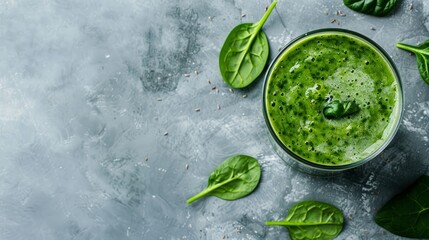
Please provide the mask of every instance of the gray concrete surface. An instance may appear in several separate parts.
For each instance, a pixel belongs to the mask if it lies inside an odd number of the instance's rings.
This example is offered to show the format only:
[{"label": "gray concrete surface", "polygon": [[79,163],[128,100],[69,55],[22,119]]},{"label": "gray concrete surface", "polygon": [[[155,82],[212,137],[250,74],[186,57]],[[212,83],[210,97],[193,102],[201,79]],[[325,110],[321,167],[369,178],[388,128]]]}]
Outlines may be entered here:
[{"label": "gray concrete surface", "polygon": [[[261,108],[263,78],[247,88],[231,92],[221,78],[217,65],[220,48],[229,31],[238,23],[258,21],[271,1],[209,1],[187,0],[174,1],[156,0],[87,1],[69,0],[1,0],[0,8],[0,240],[42,239],[289,239],[286,229],[263,226],[266,220],[282,218],[293,203],[307,199],[324,201],[338,206],[344,213],[346,224],[338,239],[402,239],[383,230],[373,222],[374,213],[389,199],[421,175],[429,173],[429,86],[420,79],[414,56],[394,47],[398,41],[414,44],[429,39],[429,3],[425,0],[403,0],[391,16],[378,18],[355,13],[344,6],[340,0],[281,0],[263,28],[270,41],[272,59],[281,47],[302,33],[320,28],[337,27],[357,31],[376,41],[389,53],[399,69],[405,93],[404,117],[398,134],[386,150],[374,160],[360,168],[331,179],[309,176],[290,168],[274,152],[268,139]],[[237,201],[227,201],[210,197],[186,206],[186,199],[204,187],[211,171],[224,159],[239,152],[259,158],[264,173],[260,185],[252,195]],[[336,15],[339,10],[346,16]]]}]

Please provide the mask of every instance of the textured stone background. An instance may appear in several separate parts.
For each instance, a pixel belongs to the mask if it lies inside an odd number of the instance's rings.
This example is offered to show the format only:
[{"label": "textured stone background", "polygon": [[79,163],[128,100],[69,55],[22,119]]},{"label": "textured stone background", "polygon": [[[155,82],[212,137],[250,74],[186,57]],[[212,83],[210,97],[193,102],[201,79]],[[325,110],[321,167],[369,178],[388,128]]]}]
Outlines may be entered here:
[{"label": "textured stone background", "polygon": [[[267,219],[281,219],[293,203],[307,199],[325,201],[336,205],[345,213],[346,225],[338,239],[401,239],[383,230],[372,221],[374,214],[385,202],[421,175],[429,172],[429,86],[420,79],[414,56],[395,47],[397,41],[416,44],[429,38],[429,4],[427,0],[402,0],[393,14],[381,19],[349,11],[339,0],[281,0],[264,27],[271,46],[271,60],[281,47],[302,33],[319,28],[336,27],[357,31],[379,43],[392,57],[402,77],[405,94],[404,118],[396,138],[384,152],[371,162],[345,175],[331,179],[309,176],[292,169],[276,156],[269,142],[261,110],[262,78],[246,89],[230,92],[221,79],[217,64],[219,50],[229,31],[238,23],[258,21],[271,1],[227,1],[105,0],[101,1],[55,0],[0,0],[0,240],[42,239],[289,239],[286,229],[263,226]],[[231,202],[210,197],[186,206],[186,199],[204,187],[209,174],[223,159],[237,153],[249,154],[259,159],[263,169],[262,183],[253,194],[243,199]],[[337,16],[336,11],[341,11],[347,16]]]}]

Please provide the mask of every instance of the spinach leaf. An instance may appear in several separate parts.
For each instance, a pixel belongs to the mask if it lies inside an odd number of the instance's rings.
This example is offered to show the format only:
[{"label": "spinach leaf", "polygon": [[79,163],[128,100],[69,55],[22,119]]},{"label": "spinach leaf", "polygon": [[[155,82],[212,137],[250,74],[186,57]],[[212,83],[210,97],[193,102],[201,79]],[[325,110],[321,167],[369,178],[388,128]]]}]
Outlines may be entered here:
[{"label": "spinach leaf", "polygon": [[413,46],[401,43],[397,43],[397,47],[404,50],[414,53],[416,55],[417,59],[418,68],[421,76],[426,83],[429,84],[429,39],[423,43],[417,46]]},{"label": "spinach leaf", "polygon": [[252,157],[244,155],[236,155],[227,159],[223,162],[213,171],[209,177],[207,187],[201,192],[187,200],[188,204],[206,195],[212,195],[225,200],[235,200],[243,197],[251,193],[255,189],[259,182],[261,173],[260,165],[256,159]]},{"label": "spinach leaf", "polygon": [[398,0],[343,0],[343,2],[346,6],[355,11],[375,16],[384,16],[390,13],[396,5],[397,1]]},{"label": "spinach leaf", "polygon": [[360,109],[356,102],[352,101],[345,101],[341,102],[338,100],[334,100],[329,103],[324,107],[323,112],[324,116],[329,119],[336,119],[351,115],[359,111]]},{"label": "spinach leaf", "polygon": [[422,176],[408,189],[393,198],[382,207],[377,213],[375,217],[375,222],[382,227],[394,234],[405,237],[414,238],[429,238],[429,176]]},{"label": "spinach leaf", "polygon": [[342,212],[334,206],[326,203],[315,201],[303,201],[294,205],[289,211],[287,216],[284,220],[277,222],[268,221],[265,225],[274,225],[287,227],[292,240],[309,240],[313,239],[322,240],[330,240],[335,238],[341,232],[344,222]]},{"label": "spinach leaf", "polygon": [[260,21],[256,23],[246,23],[236,26],[229,34],[224,43],[219,56],[219,63],[220,71],[224,81],[233,88],[244,88],[253,82],[261,73],[264,69],[269,55],[269,46],[267,38],[265,34],[261,29],[270,14],[277,3],[277,0],[275,0],[270,6]]}]

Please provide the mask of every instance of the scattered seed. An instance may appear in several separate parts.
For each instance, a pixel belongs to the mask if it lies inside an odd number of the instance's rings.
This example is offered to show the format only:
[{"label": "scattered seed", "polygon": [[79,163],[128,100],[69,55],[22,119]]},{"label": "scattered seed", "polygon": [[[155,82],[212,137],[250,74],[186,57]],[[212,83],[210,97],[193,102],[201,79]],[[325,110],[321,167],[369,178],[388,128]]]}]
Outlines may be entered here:
[{"label": "scattered seed", "polygon": [[212,21],[214,17],[213,16],[209,16],[208,19],[210,21]]},{"label": "scattered seed", "polygon": [[208,83],[211,84],[211,82],[212,81],[208,80]]},{"label": "scattered seed", "polygon": [[414,6],[413,7],[413,3],[411,3],[409,9],[409,10],[413,10]]},{"label": "scattered seed", "polygon": [[331,23],[336,23],[337,21],[338,20],[335,19],[331,20]]},{"label": "scattered seed", "polygon": [[162,101],[162,99],[161,98],[157,98],[157,101]]},{"label": "scattered seed", "polygon": [[188,74],[184,74],[184,77],[190,77],[192,75]]},{"label": "scattered seed", "polygon": [[167,136],[168,134],[168,132],[166,132],[165,131],[164,136]]},{"label": "scattered seed", "polygon": [[189,168],[189,165],[187,163],[185,166],[186,170],[190,169]]},{"label": "scattered seed", "polygon": [[217,105],[217,109],[220,110],[221,109],[220,105]]},{"label": "scattered seed", "polygon": [[265,9],[265,11],[267,11],[269,7],[270,6],[266,6]]},{"label": "scattered seed", "polygon": [[377,29],[374,27],[369,28],[373,31],[375,31]]},{"label": "scattered seed", "polygon": [[241,97],[246,98],[247,96],[247,94],[245,94]]},{"label": "scattered seed", "polygon": [[241,17],[242,18],[246,17],[246,14],[242,14]]},{"label": "scattered seed", "polygon": [[216,92],[219,93],[219,89],[216,89]]},{"label": "scattered seed", "polygon": [[198,75],[200,73],[196,70],[194,71],[195,75]]},{"label": "scattered seed", "polygon": [[150,159],[147,157],[145,157],[145,161],[148,161]]},{"label": "scattered seed", "polygon": [[215,90],[216,90],[216,86],[214,86],[210,89]]},{"label": "scattered seed", "polygon": [[234,92],[233,89],[229,88],[229,92],[233,93]]},{"label": "scattered seed", "polygon": [[345,15],[347,14],[344,14],[341,10],[337,10],[336,15],[343,17],[347,16]]},{"label": "scattered seed", "polygon": [[195,110],[194,108],[195,112],[199,112],[200,110],[200,108],[196,108]]},{"label": "scattered seed", "polygon": [[281,51],[282,49],[282,47],[280,47],[279,46],[278,51]]}]

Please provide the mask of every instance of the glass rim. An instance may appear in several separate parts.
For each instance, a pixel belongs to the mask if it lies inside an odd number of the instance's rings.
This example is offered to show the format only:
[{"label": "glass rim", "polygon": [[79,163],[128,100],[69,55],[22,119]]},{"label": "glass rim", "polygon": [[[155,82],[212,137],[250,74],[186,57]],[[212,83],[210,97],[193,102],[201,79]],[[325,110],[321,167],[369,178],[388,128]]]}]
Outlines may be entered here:
[{"label": "glass rim", "polygon": [[[398,130],[403,117],[403,111],[404,99],[401,79],[398,71],[393,61],[385,50],[373,40],[360,33],[345,29],[339,28],[323,28],[321,29],[313,30],[300,35],[289,42],[283,47],[272,61],[267,69],[264,79],[263,88],[263,99],[262,103],[263,107],[263,112],[265,123],[271,136],[282,150],[290,157],[294,160],[299,162],[307,167],[318,170],[341,171],[351,169],[363,165],[376,157],[389,145],[395,136]],[[268,117],[266,102],[266,91],[269,78],[274,67],[282,56],[285,51],[291,47],[297,42],[308,37],[321,33],[326,33],[328,32],[337,33],[354,36],[355,37],[369,45],[379,52],[381,56],[385,58],[386,62],[390,67],[398,87],[398,116],[395,121],[391,131],[386,139],[377,149],[365,158],[350,163],[338,165],[329,165],[319,164],[305,159],[299,156],[287,148],[278,137],[273,128]]]}]

